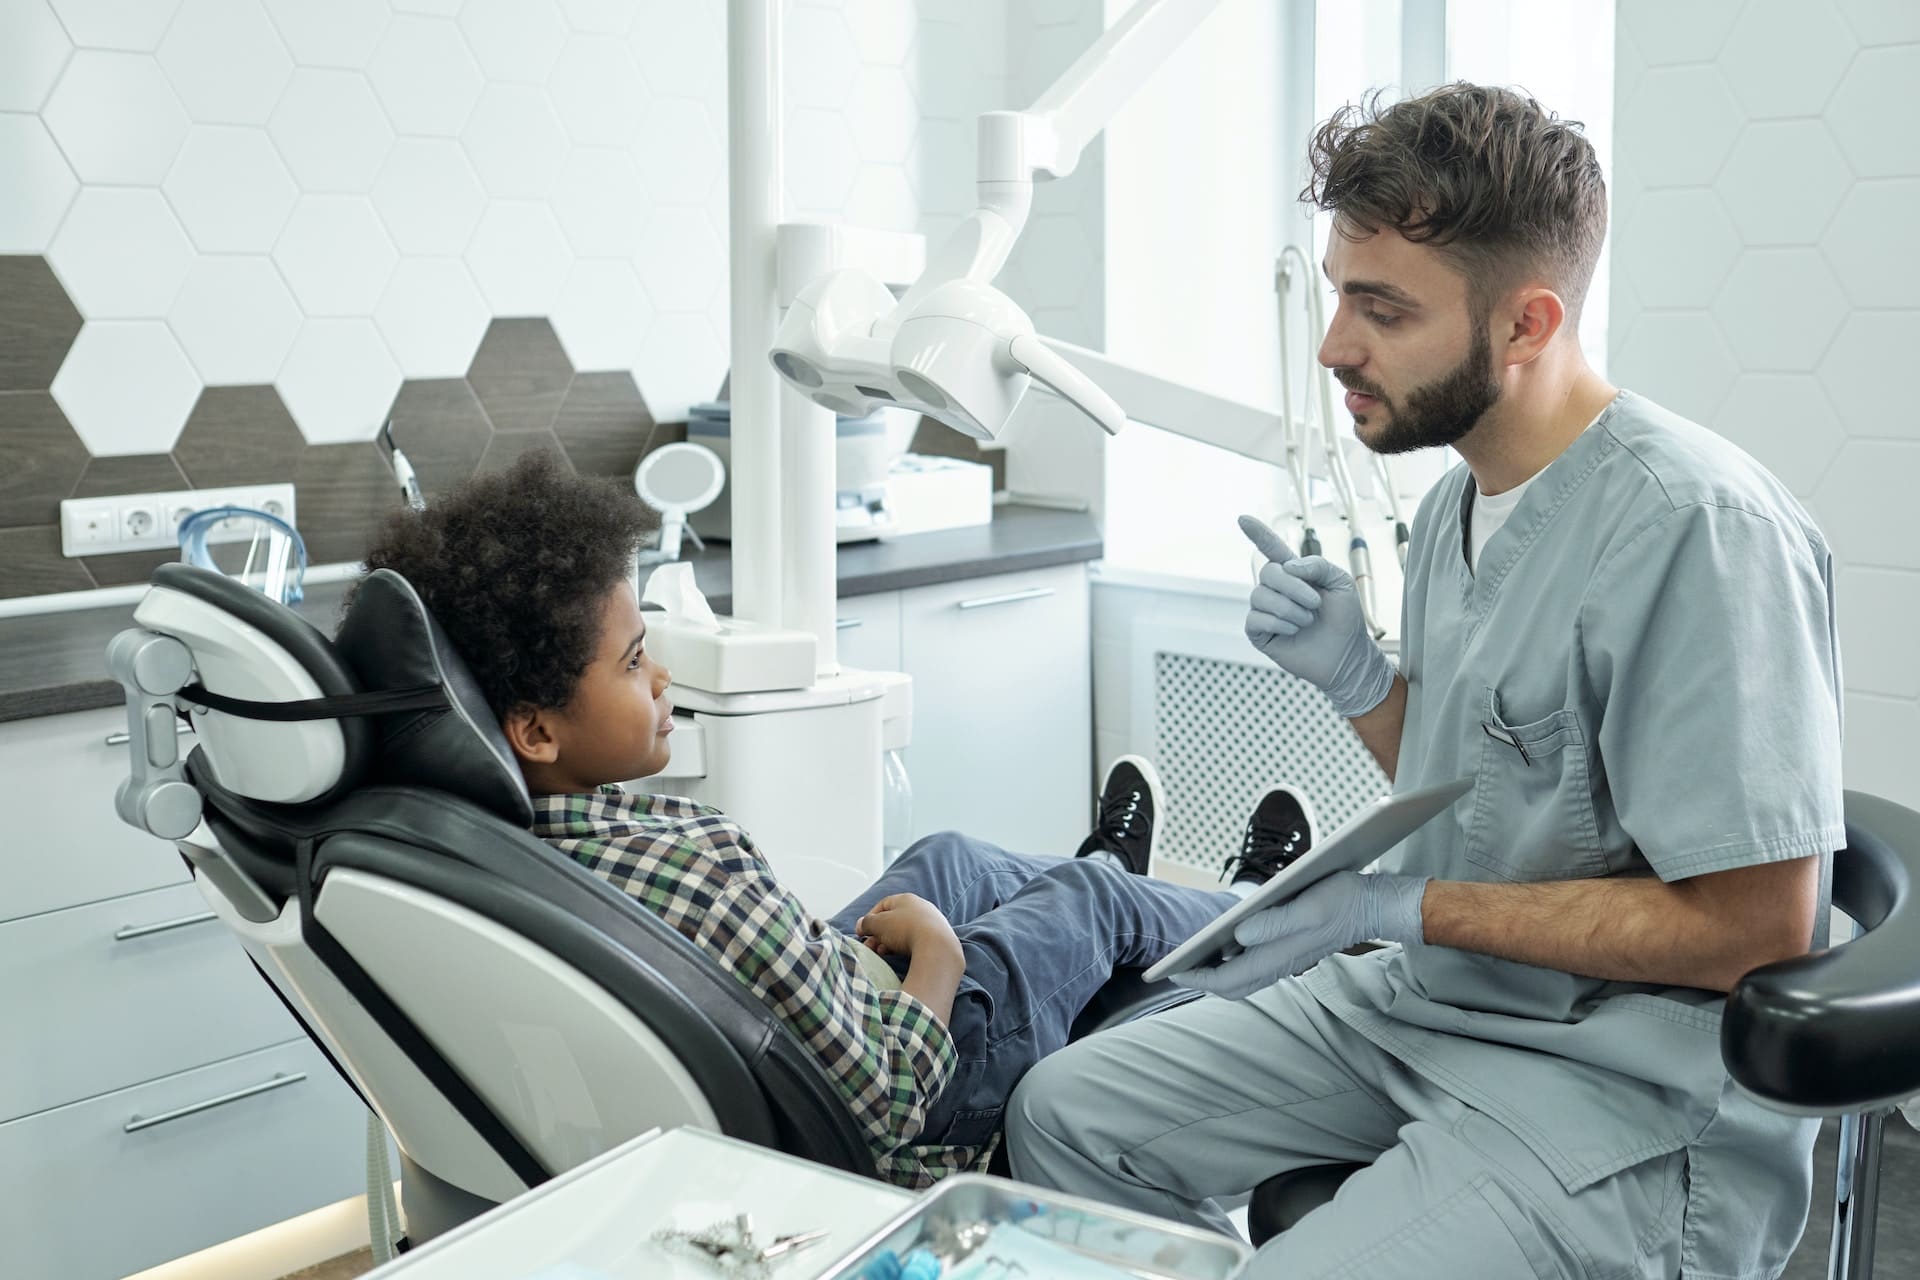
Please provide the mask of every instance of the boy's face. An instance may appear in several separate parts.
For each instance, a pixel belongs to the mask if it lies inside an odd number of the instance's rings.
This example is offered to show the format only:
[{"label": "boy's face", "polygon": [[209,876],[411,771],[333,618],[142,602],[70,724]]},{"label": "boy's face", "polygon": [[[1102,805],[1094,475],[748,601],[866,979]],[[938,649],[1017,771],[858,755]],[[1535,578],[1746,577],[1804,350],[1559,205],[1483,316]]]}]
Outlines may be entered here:
[{"label": "boy's face", "polygon": [[645,653],[646,626],[631,586],[622,581],[609,591],[603,602],[599,641],[593,657],[565,708],[521,711],[509,717],[507,729],[530,788],[539,793],[586,792],[602,784],[645,777],[663,770],[669,761],[672,704],[666,696],[671,675]]}]

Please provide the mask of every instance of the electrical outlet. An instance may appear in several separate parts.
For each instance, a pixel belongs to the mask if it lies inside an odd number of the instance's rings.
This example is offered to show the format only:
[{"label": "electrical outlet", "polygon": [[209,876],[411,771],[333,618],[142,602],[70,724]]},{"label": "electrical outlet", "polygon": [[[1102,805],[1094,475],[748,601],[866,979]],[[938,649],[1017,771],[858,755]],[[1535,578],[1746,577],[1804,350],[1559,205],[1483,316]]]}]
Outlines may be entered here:
[{"label": "electrical outlet", "polygon": [[[294,524],[295,496],[291,483],[171,491],[62,501],[61,506],[62,556],[73,557],[178,547],[178,527],[190,514],[223,505],[265,511]],[[241,521],[224,521],[209,532],[208,542],[232,541],[249,536]]]}]

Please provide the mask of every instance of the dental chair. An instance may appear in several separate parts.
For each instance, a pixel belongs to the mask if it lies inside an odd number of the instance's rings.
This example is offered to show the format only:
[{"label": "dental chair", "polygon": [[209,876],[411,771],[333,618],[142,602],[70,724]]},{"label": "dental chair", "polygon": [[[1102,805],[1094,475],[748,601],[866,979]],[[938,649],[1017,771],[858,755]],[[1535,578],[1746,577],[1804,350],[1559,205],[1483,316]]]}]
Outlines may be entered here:
[{"label": "dental chair", "polygon": [[[1738,1086],[1769,1107],[1791,1114],[1840,1118],[1834,1217],[1828,1265],[1829,1280],[1867,1280],[1872,1274],[1883,1126],[1897,1104],[1920,1095],[1920,881],[1920,813],[1876,796],[1849,790],[1845,796],[1847,846],[1833,857],[1832,904],[1854,921],[1860,934],[1850,941],[1747,973],[1728,996],[1721,1032],[1722,1060]],[[1275,1176],[1258,1186],[1249,1205],[1249,1231],[1258,1246],[1333,1198],[1343,1181],[1366,1165],[1316,1165]]]},{"label": "dental chair", "polygon": [[[636,902],[530,834],[531,803],[514,758],[473,679],[408,582],[387,570],[368,577],[333,642],[282,605],[219,573],[173,563],[158,569],[129,629],[112,642],[108,663],[127,692],[132,773],[115,798],[123,820],[175,842],[203,895],[309,1035],[385,1125],[399,1152],[408,1241],[417,1244],[654,1126],[697,1125],[860,1175],[876,1174],[865,1140],[832,1084],[799,1040],[717,963]],[[1084,1032],[1185,998],[1120,974],[1081,1021]],[[177,759],[174,719],[190,713],[199,746]]]}]

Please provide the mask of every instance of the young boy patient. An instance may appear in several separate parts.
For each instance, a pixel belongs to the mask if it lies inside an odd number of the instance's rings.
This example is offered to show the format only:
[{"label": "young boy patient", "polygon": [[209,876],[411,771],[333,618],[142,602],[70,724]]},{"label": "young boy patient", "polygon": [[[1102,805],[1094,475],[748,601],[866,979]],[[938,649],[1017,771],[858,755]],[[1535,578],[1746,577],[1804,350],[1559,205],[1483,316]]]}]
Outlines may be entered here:
[{"label": "young boy patient", "polygon": [[[823,922],[783,888],[773,869],[779,859],[718,810],[668,795],[623,793],[617,785],[659,772],[669,760],[670,674],[647,653],[645,620],[627,576],[652,515],[628,490],[569,474],[545,454],[529,454],[504,473],[477,478],[418,512],[399,512],[384,528],[366,563],[397,572],[413,585],[478,678],[534,797],[534,832],[662,918],[750,989],[817,1058],[862,1129],[883,1177],[914,1188],[988,1158],[1011,1090],[1034,1061],[1065,1044],[1071,1022],[1117,967],[1150,965],[1301,851],[1310,839],[1306,814],[1286,789],[1268,793],[1248,826],[1231,891],[1202,892],[1148,878],[1161,804],[1159,782],[1147,761],[1125,756],[1107,772],[1095,826],[1072,859],[1021,856],[951,832],[927,837],[906,850],[863,895]],[[822,797],[821,821],[832,822],[832,797]]]}]

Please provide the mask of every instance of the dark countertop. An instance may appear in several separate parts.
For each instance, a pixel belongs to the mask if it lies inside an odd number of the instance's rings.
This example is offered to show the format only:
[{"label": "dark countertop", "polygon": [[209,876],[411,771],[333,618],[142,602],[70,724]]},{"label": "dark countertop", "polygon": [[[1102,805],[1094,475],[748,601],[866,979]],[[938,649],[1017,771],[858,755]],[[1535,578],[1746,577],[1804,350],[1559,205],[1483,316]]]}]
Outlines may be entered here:
[{"label": "dark countertop", "polygon": [[[838,552],[838,595],[848,597],[1095,559],[1104,551],[1096,521],[1088,514],[1009,505],[998,508],[990,525],[907,536],[892,541],[849,544]],[[121,704],[123,691],[105,672],[105,650],[114,635],[132,624],[133,605],[0,618],[0,722]],[[718,613],[731,609],[731,561],[725,544],[686,557],[695,565],[695,579]],[[310,585],[298,612],[330,635],[336,627],[349,582]]]}]

